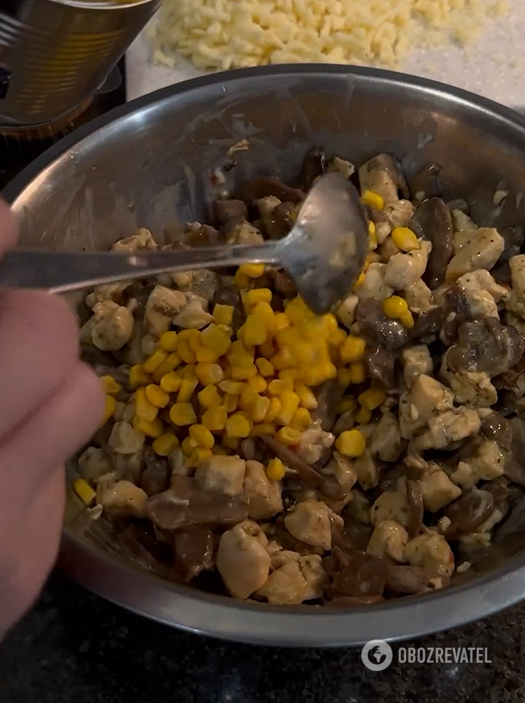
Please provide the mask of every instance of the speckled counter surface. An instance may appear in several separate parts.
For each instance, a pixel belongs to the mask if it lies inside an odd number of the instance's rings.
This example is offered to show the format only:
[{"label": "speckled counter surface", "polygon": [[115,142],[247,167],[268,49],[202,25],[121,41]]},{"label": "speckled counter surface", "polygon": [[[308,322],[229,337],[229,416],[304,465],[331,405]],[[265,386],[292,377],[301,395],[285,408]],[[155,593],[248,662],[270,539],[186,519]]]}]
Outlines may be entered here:
[{"label": "speckled counter surface", "polygon": [[35,608],[10,634],[0,650],[0,702],[5,703],[197,703],[300,703],[431,702],[522,703],[525,699],[525,604],[481,622],[417,641],[418,646],[487,647],[492,664],[403,665],[394,663],[385,672],[375,673],[364,670],[359,649],[319,650],[287,650],[228,644],[173,630],[131,614],[85,591],[58,574],[54,574]]}]

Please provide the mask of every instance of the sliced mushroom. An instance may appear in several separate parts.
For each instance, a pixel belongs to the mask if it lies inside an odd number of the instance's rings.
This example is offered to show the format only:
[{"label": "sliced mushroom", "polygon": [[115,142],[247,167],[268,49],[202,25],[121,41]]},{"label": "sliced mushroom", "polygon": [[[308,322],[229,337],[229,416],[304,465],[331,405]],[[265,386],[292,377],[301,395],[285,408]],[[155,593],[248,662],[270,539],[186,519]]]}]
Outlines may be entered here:
[{"label": "sliced mushroom", "polygon": [[463,323],[472,319],[472,316],[467,296],[463,288],[455,283],[446,293],[443,299],[442,313],[443,317],[442,329],[440,337],[444,344],[451,345],[456,340],[459,330]]},{"label": "sliced mushroom", "polygon": [[440,197],[432,197],[417,207],[409,226],[419,237],[431,242],[432,248],[429,256],[424,278],[430,289],[434,290],[444,282],[446,268],[453,255],[453,226],[450,210]]},{"label": "sliced mushroom", "polygon": [[328,573],[332,575],[332,588],[337,594],[354,597],[370,597],[382,595],[386,581],[386,562],[381,558],[355,550],[349,554],[336,547],[332,551],[332,556],[325,560],[325,567]]},{"label": "sliced mushroom", "polygon": [[326,158],[324,153],[321,149],[315,148],[311,148],[305,155],[302,162],[300,173],[298,178],[298,182],[303,190],[308,191],[312,186],[314,182],[319,176],[323,174],[326,168]]},{"label": "sliced mushroom", "polygon": [[285,185],[279,178],[271,176],[258,176],[243,183],[239,190],[236,194],[238,198],[250,207],[254,201],[265,197],[272,196],[276,197],[282,202],[286,201],[297,204],[303,201],[306,193],[302,190]]},{"label": "sliced mushroom", "polygon": [[398,321],[387,318],[384,313],[381,301],[373,299],[360,300],[357,306],[356,315],[360,333],[369,343],[379,345],[387,349],[394,350],[403,348],[408,343],[408,334],[405,327]]},{"label": "sliced mushroom", "polygon": [[411,190],[415,200],[421,202],[430,199],[438,198],[441,194],[441,185],[439,177],[441,170],[441,165],[433,161],[429,161],[422,166],[416,173],[411,182]]},{"label": "sliced mushroom", "polygon": [[521,226],[508,226],[506,227],[498,227],[497,230],[504,240],[505,246],[504,250],[491,272],[498,283],[511,284],[511,276],[509,264],[509,259],[520,254],[525,238],[524,228]]},{"label": "sliced mushroom", "polygon": [[443,516],[451,520],[445,531],[447,538],[457,538],[459,534],[464,534],[475,533],[480,526],[489,518],[494,509],[494,498],[492,494],[485,490],[481,490],[474,487],[470,490],[463,493],[459,498],[448,505],[443,511]]},{"label": "sliced mushroom", "polygon": [[204,527],[227,526],[236,525],[248,517],[248,506],[240,496],[231,497],[202,491],[199,487],[196,479],[176,474],[172,479],[171,488],[164,492],[149,498],[146,504],[146,513],[150,520],[158,527],[165,530],[175,531],[199,529]]},{"label": "sliced mushroom", "polygon": [[197,248],[205,246],[217,246],[221,241],[221,235],[219,231],[210,225],[202,224],[195,228],[191,228],[186,234],[185,243],[192,248]]},{"label": "sliced mushroom", "polygon": [[372,158],[359,168],[358,172],[361,191],[369,190],[380,195],[386,204],[399,200],[399,192],[400,190],[404,198],[409,199],[410,195],[407,184],[401,169],[395,158],[388,154],[383,153]]},{"label": "sliced mushroom", "polygon": [[381,385],[386,391],[392,391],[397,389],[398,383],[395,372],[395,364],[396,358],[393,351],[379,345],[367,348],[365,355],[364,362],[368,378],[372,381],[374,381]]},{"label": "sliced mushroom", "polygon": [[525,422],[519,418],[516,417],[509,420],[512,430],[512,442],[510,455],[505,463],[504,473],[506,477],[520,486],[525,488]]},{"label": "sliced mushroom", "polygon": [[203,529],[190,532],[184,532],[175,534],[173,540],[175,559],[175,567],[179,577],[182,582],[187,583],[196,576],[203,570],[209,570],[213,568],[213,552],[214,544],[213,533],[208,529]]},{"label": "sliced mushroom", "polygon": [[419,486],[419,482],[411,479],[406,479],[406,490],[408,502],[408,517],[407,530],[410,537],[414,537],[419,534],[423,526],[424,510],[424,504],[422,494]]},{"label": "sliced mushroom", "polygon": [[501,448],[507,451],[511,450],[512,442],[512,425],[503,415],[493,409],[482,421],[479,433],[487,439],[496,441]]},{"label": "sliced mushroom", "polygon": [[386,588],[396,593],[409,594],[413,594],[424,593],[446,587],[450,581],[448,577],[418,566],[396,565],[387,564],[386,584]]},{"label": "sliced mushroom", "polygon": [[409,337],[411,341],[417,341],[431,339],[439,334],[443,324],[444,315],[442,307],[435,307],[419,316],[415,323],[414,327],[410,330]]},{"label": "sliced mushroom", "polygon": [[218,200],[213,203],[213,216],[215,221],[220,225],[224,225],[230,220],[245,220],[248,216],[248,211],[245,203],[240,200],[230,199],[232,200]]},{"label": "sliced mushroom", "polygon": [[316,393],[316,397],[318,405],[316,409],[312,411],[312,420],[318,423],[323,431],[330,432],[334,425],[337,414],[337,409],[344,393],[344,388],[337,379],[332,379],[325,382],[319,386]]}]

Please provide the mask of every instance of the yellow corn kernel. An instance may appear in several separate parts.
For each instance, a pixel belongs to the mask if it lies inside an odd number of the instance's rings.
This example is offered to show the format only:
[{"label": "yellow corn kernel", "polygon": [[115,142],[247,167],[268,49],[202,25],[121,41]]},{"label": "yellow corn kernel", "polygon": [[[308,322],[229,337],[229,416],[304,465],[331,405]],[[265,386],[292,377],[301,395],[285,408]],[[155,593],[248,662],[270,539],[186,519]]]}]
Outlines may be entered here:
[{"label": "yellow corn kernel", "polygon": [[266,473],[269,479],[273,481],[279,481],[283,479],[285,475],[286,471],[285,467],[282,461],[277,458],[272,458],[269,462],[266,468]]},{"label": "yellow corn kernel", "polygon": [[161,334],[159,341],[159,345],[161,349],[167,352],[175,352],[177,347],[178,341],[178,336],[176,331],[168,331]]},{"label": "yellow corn kernel", "polygon": [[297,360],[288,347],[282,347],[279,351],[270,358],[270,362],[274,365],[275,370],[284,370],[292,367],[297,366]]},{"label": "yellow corn kernel", "polygon": [[372,386],[358,396],[358,401],[361,406],[370,411],[372,411],[381,406],[387,398],[386,392],[382,389],[376,386]]},{"label": "yellow corn kernel", "polygon": [[177,396],[177,403],[188,403],[191,399],[195,390],[197,387],[199,382],[196,376],[191,375],[183,377],[182,383]]},{"label": "yellow corn kernel", "polygon": [[234,450],[234,451],[238,450],[241,442],[240,438],[233,437],[226,435],[222,440],[223,445],[229,449]]},{"label": "yellow corn kernel", "polygon": [[369,423],[372,417],[371,411],[361,406],[354,415],[354,418],[357,424],[361,425],[365,425]]},{"label": "yellow corn kernel", "polygon": [[384,200],[382,196],[374,192],[369,190],[365,190],[361,196],[360,200],[362,204],[367,205],[378,212],[384,208]]},{"label": "yellow corn kernel", "polygon": [[244,391],[248,384],[238,381],[230,380],[219,382],[218,386],[224,393],[236,395],[240,395]]},{"label": "yellow corn kernel", "polygon": [[172,433],[168,432],[163,434],[152,442],[152,448],[155,453],[159,456],[168,456],[171,452],[179,447],[180,443],[177,437]]},{"label": "yellow corn kernel", "polygon": [[201,424],[195,424],[189,427],[189,436],[195,441],[197,445],[210,449],[214,446],[215,441],[213,436],[210,430],[205,426]]},{"label": "yellow corn kernel", "polygon": [[309,410],[313,410],[318,407],[318,403],[314,393],[303,382],[299,381],[295,381],[294,386],[294,391],[298,395],[300,400],[300,404],[305,408]]},{"label": "yellow corn kernel", "polygon": [[214,455],[210,448],[203,447],[197,446],[193,451],[190,456],[188,460],[187,465],[192,468],[197,467],[203,462],[207,459]]},{"label": "yellow corn kernel", "polygon": [[186,456],[190,456],[193,452],[197,445],[196,444],[192,438],[188,436],[183,440],[181,444],[181,448],[183,452]]},{"label": "yellow corn kernel", "polygon": [[283,427],[276,432],[275,438],[282,444],[286,446],[294,446],[299,444],[302,436],[302,432],[296,429],[294,429],[288,426],[289,427]]},{"label": "yellow corn kernel", "polygon": [[211,451],[213,456],[214,455],[219,455],[224,456],[228,455],[228,452],[222,446],[215,444]]},{"label": "yellow corn kernel", "polygon": [[148,421],[136,415],[134,418],[132,423],[134,428],[139,432],[152,439],[156,439],[163,434],[164,430],[162,421],[157,417],[152,421]]},{"label": "yellow corn kernel", "polygon": [[224,398],[223,404],[228,414],[230,414],[236,411],[238,407],[239,403],[239,395],[235,394],[231,394],[227,393]]},{"label": "yellow corn kernel", "polygon": [[117,403],[116,399],[112,396],[106,394],[105,399],[104,410],[102,418],[100,422],[100,427],[104,426],[108,421],[114,415],[117,408]]},{"label": "yellow corn kernel", "polygon": [[247,385],[241,394],[239,400],[239,405],[242,410],[249,412],[252,405],[259,396],[259,394],[253,389],[248,386]]},{"label": "yellow corn kernel", "polygon": [[358,408],[358,404],[354,396],[343,396],[337,407],[337,413],[352,412],[352,413]]},{"label": "yellow corn kernel", "polygon": [[364,283],[365,279],[365,273],[361,272],[358,277],[354,284],[353,289],[354,292],[358,290],[360,286]]},{"label": "yellow corn kernel", "polygon": [[289,425],[293,416],[299,405],[300,400],[298,395],[292,391],[286,391],[280,394],[281,409],[276,419],[277,423],[283,425]]},{"label": "yellow corn kernel", "polygon": [[245,438],[249,436],[252,428],[244,413],[236,412],[228,418],[225,428],[227,437],[234,438]]},{"label": "yellow corn kernel", "polygon": [[[255,316],[263,320],[268,331],[271,334],[277,331],[275,319],[275,313],[271,306],[270,302],[265,301],[260,301],[248,311]],[[262,291],[266,289],[258,289]]]},{"label": "yellow corn kernel", "polygon": [[366,380],[366,371],[364,365],[359,362],[357,363],[352,363],[350,366],[350,375],[351,383],[356,385],[362,383]]},{"label": "yellow corn kernel", "polygon": [[170,400],[169,394],[165,390],[158,386],[154,384],[150,384],[145,387],[145,394],[147,399],[154,407],[159,408],[163,408],[167,406]]},{"label": "yellow corn kernel", "polygon": [[215,323],[211,323],[201,332],[200,337],[203,344],[214,351],[217,355],[219,357],[223,355],[228,351],[232,344],[231,340],[227,333]]},{"label": "yellow corn kernel", "polygon": [[223,370],[219,364],[203,363],[199,363],[196,367],[195,373],[202,386],[215,385],[223,380],[224,376]]},{"label": "yellow corn kernel", "polygon": [[371,220],[369,220],[368,223],[367,228],[368,226],[368,235],[370,236],[376,233],[376,228],[375,223]]},{"label": "yellow corn kernel", "polygon": [[255,279],[263,276],[265,269],[265,264],[260,264],[253,263],[251,264],[244,264],[239,267],[239,271],[243,274],[247,276],[248,278]]},{"label": "yellow corn kernel", "polygon": [[327,361],[307,369],[303,373],[303,380],[307,386],[315,386],[327,380],[337,377],[337,367],[331,362]]},{"label": "yellow corn kernel", "polygon": [[199,363],[214,363],[218,361],[219,355],[215,351],[208,347],[204,346],[200,346],[195,353],[196,361]]},{"label": "yellow corn kernel", "polygon": [[194,409],[191,403],[187,402],[176,402],[170,409],[170,419],[173,424],[177,426],[185,426],[194,424],[197,418],[196,417]]},{"label": "yellow corn kernel", "polygon": [[406,252],[420,248],[420,244],[416,235],[412,230],[406,227],[397,227],[392,230],[391,236],[392,242],[402,251]]},{"label": "yellow corn kernel", "polygon": [[179,373],[182,377],[184,379],[194,379],[195,377],[196,364],[188,364],[180,369],[179,368]]},{"label": "yellow corn kernel", "polygon": [[290,323],[287,316],[284,312],[280,312],[275,314],[275,319],[274,317],[275,325],[275,331],[279,331],[288,327]]},{"label": "yellow corn kernel", "polygon": [[153,422],[158,414],[158,407],[154,406],[147,397],[146,392],[146,387],[140,387],[135,393],[134,397],[135,403],[135,414],[141,418],[148,422]]},{"label": "yellow corn kernel", "polygon": [[267,387],[267,383],[262,376],[257,375],[250,378],[247,382],[248,386],[254,390],[258,393],[261,393],[265,391]]},{"label": "yellow corn kernel", "polygon": [[250,363],[253,363],[255,354],[253,347],[246,347],[242,341],[238,339],[233,341],[226,355],[231,364],[234,360],[238,364],[238,358],[242,360],[249,356]]},{"label": "yellow corn kernel", "polygon": [[328,335],[327,340],[328,344],[332,347],[338,349],[342,346],[347,338],[347,335],[344,330],[339,327],[330,331]]},{"label": "yellow corn kernel", "polygon": [[304,407],[299,407],[295,412],[290,423],[290,427],[303,433],[312,423],[311,413]]},{"label": "yellow corn kernel", "polygon": [[197,396],[200,404],[203,408],[208,409],[215,408],[221,405],[222,399],[215,385],[209,385],[199,392]]},{"label": "yellow corn kernel", "polygon": [[129,384],[132,390],[135,390],[141,386],[147,385],[151,381],[150,377],[144,370],[140,364],[136,364],[131,367],[129,374]]},{"label": "yellow corn kernel", "polygon": [[289,302],[285,309],[286,316],[291,324],[304,322],[305,319],[311,319],[314,315],[300,296],[298,296]]},{"label": "yellow corn kernel", "polygon": [[265,418],[270,406],[270,399],[263,396],[257,395],[250,407],[250,412],[252,419],[256,422],[262,422]]},{"label": "yellow corn kernel", "polygon": [[273,436],[276,432],[277,427],[273,424],[267,423],[262,423],[254,426],[250,434],[251,437],[256,437],[266,435]]},{"label": "yellow corn kernel", "polygon": [[239,269],[238,269],[234,276],[234,284],[238,289],[243,290],[249,287],[250,283],[250,278],[244,273]]},{"label": "yellow corn kernel", "polygon": [[353,429],[342,432],[336,440],[335,444],[338,451],[345,456],[352,458],[356,458],[362,455],[366,447],[366,441],[364,436],[358,429]]},{"label": "yellow corn kernel", "polygon": [[280,380],[290,380],[294,381],[301,378],[303,373],[300,369],[296,368],[290,369],[283,369],[278,372],[278,376]]},{"label": "yellow corn kernel", "polygon": [[96,493],[90,485],[84,480],[84,479],[80,478],[74,481],[73,486],[75,492],[84,503],[89,506],[96,500]]},{"label": "yellow corn kernel", "polygon": [[340,384],[345,388],[352,383],[352,373],[350,368],[342,368],[338,370],[337,377]]},{"label": "yellow corn kernel", "polygon": [[375,225],[372,221],[369,221],[368,228],[368,247],[370,252],[372,252],[378,248],[378,242]]},{"label": "yellow corn kernel", "polygon": [[248,380],[253,377],[257,375],[257,367],[253,363],[248,366],[232,366],[231,375],[233,380],[241,381]]},{"label": "yellow corn kernel", "polygon": [[182,383],[182,378],[174,371],[173,371],[166,374],[161,378],[160,383],[161,388],[168,393],[173,393],[179,391]]},{"label": "yellow corn kernel", "polygon": [[142,367],[144,372],[152,374],[168,357],[169,353],[160,349],[155,350],[143,364]]},{"label": "yellow corn kernel", "polygon": [[407,310],[404,314],[400,316],[399,321],[400,319],[401,324],[408,329],[412,329],[413,328],[415,323],[414,320],[413,316],[410,310]]},{"label": "yellow corn kernel", "polygon": [[294,383],[292,379],[273,379],[268,385],[267,391],[271,395],[280,395],[287,391],[292,391],[294,387]]},{"label": "yellow corn kernel", "polygon": [[163,363],[159,365],[153,374],[153,380],[158,384],[160,384],[160,380],[167,374],[173,371],[182,363],[182,359],[176,352],[172,352]]},{"label": "yellow corn kernel", "polygon": [[266,342],[268,335],[268,331],[264,320],[259,316],[252,314],[248,314],[245,322],[241,329],[238,334],[246,345],[253,346],[261,345]]},{"label": "yellow corn kernel", "polygon": [[195,354],[191,349],[189,345],[189,340],[179,338],[179,341],[177,349],[177,353],[183,361],[187,364],[195,364],[196,360]]},{"label": "yellow corn kernel", "polygon": [[202,423],[209,431],[219,431],[224,430],[228,416],[227,409],[223,406],[219,406],[217,407],[213,407],[207,410],[202,416]]},{"label": "yellow corn kernel", "polygon": [[201,333],[198,329],[190,329],[185,331],[189,333],[186,340],[191,351],[196,354],[197,350],[202,346]]},{"label": "yellow corn kernel", "polygon": [[265,358],[261,357],[256,359],[255,363],[259,372],[261,376],[266,377],[273,376],[274,372],[274,368],[272,363]]},{"label": "yellow corn kernel", "polygon": [[267,412],[264,419],[264,423],[273,423],[276,419],[280,412],[282,407],[281,400],[277,397],[271,397],[270,400],[270,404]]},{"label": "yellow corn kernel", "polygon": [[271,339],[268,339],[263,345],[259,345],[258,350],[261,357],[267,360],[273,357],[276,351],[273,343]]},{"label": "yellow corn kernel", "polygon": [[100,380],[105,393],[108,395],[114,396],[118,394],[122,389],[122,387],[111,375],[101,376]]},{"label": "yellow corn kernel", "polygon": [[398,319],[409,310],[408,305],[405,299],[397,295],[393,295],[383,301],[383,310],[386,316],[392,319]]},{"label": "yellow corn kernel", "polygon": [[225,333],[230,340],[231,340],[232,337],[234,333],[232,326],[221,324],[217,324],[218,328]]},{"label": "yellow corn kernel", "polygon": [[341,360],[346,363],[360,362],[364,357],[366,343],[364,339],[353,335],[349,335],[341,346],[340,353]]},{"label": "yellow corn kernel", "polygon": [[214,318],[217,325],[222,325],[231,326],[233,319],[234,307],[230,305],[215,304],[212,314]]},{"label": "yellow corn kernel", "polygon": [[249,290],[243,293],[243,301],[246,313],[250,313],[260,303],[270,304],[272,300],[272,291],[267,288],[258,288],[256,289]]}]

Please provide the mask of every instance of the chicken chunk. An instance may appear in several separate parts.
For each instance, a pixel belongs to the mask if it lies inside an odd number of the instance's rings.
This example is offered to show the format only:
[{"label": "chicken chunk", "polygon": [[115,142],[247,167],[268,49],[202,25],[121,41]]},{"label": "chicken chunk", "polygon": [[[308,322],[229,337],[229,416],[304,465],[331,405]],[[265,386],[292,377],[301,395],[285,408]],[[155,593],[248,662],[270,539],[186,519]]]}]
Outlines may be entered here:
[{"label": "chicken chunk", "polygon": [[284,522],[286,528],[292,536],[301,541],[312,546],[319,547],[327,551],[331,549],[332,540],[331,535],[331,520],[342,529],[344,528],[344,523],[341,517],[334,513],[324,502],[318,501],[305,501],[296,505],[294,509],[285,517]]},{"label": "chicken chunk", "polygon": [[195,476],[201,489],[208,492],[213,492],[228,496],[233,496],[241,494],[243,490],[243,483],[245,478],[246,462],[238,456],[231,456],[215,455],[202,462],[196,471]]},{"label": "chicken chunk", "polygon": [[356,314],[356,310],[359,300],[356,294],[352,294],[343,301],[335,311],[336,316],[341,323],[349,330],[355,321]]},{"label": "chicken chunk", "polygon": [[467,273],[482,269],[490,270],[497,262],[505,247],[505,242],[503,238],[495,228],[479,228],[471,233],[458,252],[449,263],[446,272],[446,279],[448,282],[457,280],[460,277]]},{"label": "chicken chunk", "polygon": [[264,242],[264,239],[259,229],[246,221],[234,224],[228,230],[226,240],[228,244],[234,244],[238,245],[247,244],[259,244]]},{"label": "chicken chunk", "polygon": [[157,250],[158,246],[153,237],[150,231],[142,227],[136,234],[118,241],[112,246],[112,251],[119,252],[133,252],[143,250],[148,250],[153,251]]},{"label": "chicken chunk", "polygon": [[446,449],[449,445],[466,438],[478,432],[481,424],[479,415],[475,410],[464,408],[460,408],[441,413],[429,421],[429,431],[413,440],[409,448],[410,452],[418,453],[430,449]]},{"label": "chicken chunk", "polygon": [[364,453],[354,461],[354,468],[358,477],[358,481],[362,489],[366,491],[377,486],[379,482],[379,469],[376,461],[368,448]]},{"label": "chicken chunk", "polygon": [[111,472],[113,467],[107,454],[103,449],[92,446],[89,446],[78,459],[78,469],[81,476],[87,481],[92,481],[103,475]]},{"label": "chicken chunk", "polygon": [[[473,230],[477,230],[478,226],[474,223],[470,217],[458,208],[454,208],[451,212],[453,223],[454,230],[455,234],[459,234],[464,232],[468,232],[471,234]],[[460,250],[455,247],[454,248],[455,253]]]},{"label": "chicken chunk", "polygon": [[498,284],[489,271],[482,269],[478,269],[463,275],[457,281],[464,291],[485,291],[489,293],[496,303],[506,300],[509,295],[509,291],[508,287]]},{"label": "chicken chunk", "polygon": [[396,202],[392,202],[385,205],[383,212],[390,221],[392,225],[392,229],[398,227],[404,227],[408,226],[414,214],[415,209],[413,204],[408,200],[402,199]]},{"label": "chicken chunk", "polygon": [[525,253],[509,258],[509,263],[511,274],[512,289],[515,295],[521,300],[525,300]]},{"label": "chicken chunk", "polygon": [[241,523],[222,535],[219,544],[216,560],[216,566],[227,588],[232,596],[244,600],[263,586],[269,575],[271,558],[267,550],[260,540],[246,532]]},{"label": "chicken chunk", "polygon": [[430,463],[427,470],[419,481],[418,485],[423,499],[424,507],[431,512],[437,512],[461,495],[461,489],[451,481],[447,474],[436,464]]},{"label": "chicken chunk", "polygon": [[134,326],[134,317],[128,309],[110,300],[106,300],[95,304],[92,317],[86,322],[81,331],[81,341],[90,342],[99,349],[103,351],[118,351],[132,338]]},{"label": "chicken chunk", "polygon": [[321,557],[316,555],[305,555],[284,565],[270,574],[265,584],[256,593],[266,598],[270,604],[297,604],[322,597],[328,578],[323,566]]},{"label": "chicken chunk", "polygon": [[334,435],[323,430],[318,422],[314,422],[308,429],[303,432],[300,440],[295,452],[300,459],[306,463],[311,465],[319,461],[324,451],[333,445],[335,439]]},{"label": "chicken chunk", "polygon": [[420,241],[420,248],[404,253],[395,254],[390,259],[386,265],[386,271],[384,279],[386,285],[398,290],[407,290],[422,277],[426,269],[428,261],[428,257],[432,248],[431,242],[426,241]]},{"label": "chicken chunk", "polygon": [[246,462],[246,468],[243,485],[243,489],[245,498],[249,504],[249,516],[255,520],[258,520],[270,518],[284,510],[281,495],[281,489],[279,483],[268,478],[263,464],[257,461],[250,460]]},{"label": "chicken chunk", "polygon": [[411,438],[415,432],[423,428],[436,413],[440,413],[453,407],[454,394],[441,383],[430,376],[423,374],[416,379],[409,394],[401,397],[399,415],[402,436],[407,439]]},{"label": "chicken chunk", "polygon": [[394,491],[384,491],[376,500],[372,506],[370,513],[370,518],[373,525],[376,526],[385,521],[394,521],[405,527],[408,526],[410,517],[408,500],[405,493]]},{"label": "chicken chunk", "polygon": [[327,172],[340,172],[347,181],[355,172],[355,166],[350,162],[335,156],[329,163],[327,167]]},{"label": "chicken chunk", "polygon": [[401,563],[405,561],[405,548],[409,538],[408,534],[404,526],[393,520],[384,520],[377,524],[371,536],[366,550],[368,554],[380,557],[388,556],[396,561]]},{"label": "chicken chunk", "polygon": [[476,453],[471,457],[459,462],[458,466],[455,472],[451,475],[451,479],[457,484],[465,488],[472,488],[480,480],[491,480],[503,475],[505,467],[505,454],[497,442],[490,440],[486,440],[477,449]]},{"label": "chicken chunk", "polygon": [[116,283],[113,283],[96,286],[90,294],[86,296],[86,303],[88,307],[93,308],[98,303],[109,300],[118,303],[122,300],[122,295],[125,290],[131,286],[131,282],[120,282]]},{"label": "chicken chunk", "polygon": [[405,385],[410,390],[417,379],[421,376],[431,376],[433,369],[433,364],[429,349],[426,345],[418,345],[413,347],[407,348],[402,351],[403,375]]},{"label": "chicken chunk", "polygon": [[142,518],[146,517],[146,510],[145,508],[148,497],[146,492],[129,481],[123,480],[114,484],[102,483],[97,490],[97,502],[105,510],[123,515],[131,515],[135,517]]},{"label": "chicken chunk", "polygon": [[357,480],[357,475],[351,461],[347,458],[338,452],[334,450],[331,460],[325,468],[325,472],[333,474],[346,493],[351,496],[351,490]]},{"label": "chicken chunk", "polygon": [[429,570],[436,571],[439,575],[449,576],[454,572],[454,556],[448,543],[444,537],[435,533],[429,533],[416,536],[408,542],[405,548],[405,559],[413,566],[419,566]]},{"label": "chicken chunk", "polygon": [[109,447],[119,454],[134,454],[140,451],[144,445],[145,437],[142,433],[134,429],[132,425],[125,421],[121,421],[114,424],[108,442]]},{"label": "chicken chunk", "polygon": [[405,299],[411,311],[419,315],[426,312],[435,307],[435,303],[432,291],[430,289],[422,279],[419,279],[405,290]]},{"label": "chicken chunk", "polygon": [[392,412],[385,412],[375,427],[371,438],[370,451],[373,456],[378,456],[381,461],[390,462],[394,462],[398,460],[404,448],[405,443],[401,436],[399,422]]},{"label": "chicken chunk", "polygon": [[162,334],[170,329],[173,319],[187,304],[187,294],[167,288],[163,286],[157,285],[150,295],[146,303],[144,319],[146,329],[155,337],[159,338]]},{"label": "chicken chunk", "polygon": [[380,263],[371,263],[364,276],[364,280],[357,290],[357,296],[359,300],[370,299],[382,300],[391,296],[394,291],[394,287],[387,285],[385,280],[387,271],[387,265]]},{"label": "chicken chunk", "polygon": [[465,370],[461,370],[454,372],[449,369],[447,363],[447,352],[443,357],[440,374],[449,384],[454,394],[455,399],[458,404],[473,408],[486,408],[490,407],[496,403],[498,399],[497,391],[488,374],[484,372],[474,372]]}]

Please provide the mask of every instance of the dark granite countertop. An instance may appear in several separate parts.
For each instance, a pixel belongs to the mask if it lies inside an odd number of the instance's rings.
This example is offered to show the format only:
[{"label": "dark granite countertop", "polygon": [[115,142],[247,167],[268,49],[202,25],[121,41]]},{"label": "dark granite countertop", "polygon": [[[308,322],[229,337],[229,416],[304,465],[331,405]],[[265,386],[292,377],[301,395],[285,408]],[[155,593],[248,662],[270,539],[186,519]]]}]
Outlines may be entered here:
[{"label": "dark granite countertop", "polygon": [[306,703],[356,703],[379,700],[383,703],[406,701],[484,702],[499,703],[525,701],[525,604],[483,621],[414,642],[419,646],[447,646],[486,647],[493,664],[395,664],[380,673],[368,672],[362,664],[359,649],[318,650],[290,650],[224,643],[170,629],[127,612],[87,592],[58,574],[54,574],[35,608],[11,633],[2,646],[0,657],[0,701],[7,703],[241,703],[301,702]]}]

